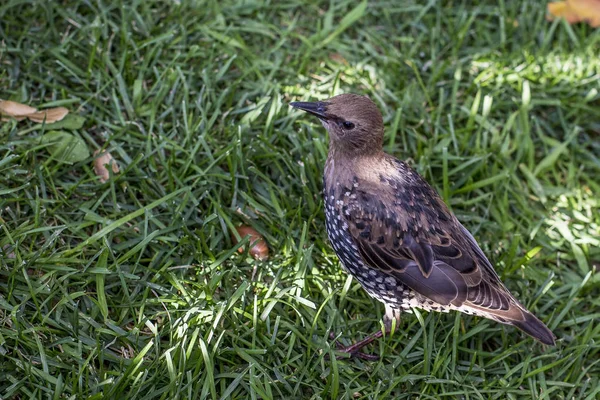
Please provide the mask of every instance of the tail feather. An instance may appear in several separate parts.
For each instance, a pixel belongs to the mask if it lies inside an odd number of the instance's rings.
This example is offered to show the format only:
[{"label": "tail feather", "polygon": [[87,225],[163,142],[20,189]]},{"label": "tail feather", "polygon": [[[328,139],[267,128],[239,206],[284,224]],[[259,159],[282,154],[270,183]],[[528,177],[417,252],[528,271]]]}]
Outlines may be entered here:
[{"label": "tail feather", "polygon": [[501,323],[512,325],[516,327],[531,336],[535,339],[547,345],[555,345],[555,336],[547,326],[515,300],[516,304],[512,303],[508,310],[494,310],[476,305],[472,304],[468,304],[464,311],[468,310],[470,313],[494,320]]},{"label": "tail feather", "polygon": [[531,336],[537,340],[547,345],[555,346],[555,336],[549,328],[531,313],[527,311],[523,310],[523,316],[526,318],[522,321],[506,321],[510,324],[513,325],[524,332]]}]

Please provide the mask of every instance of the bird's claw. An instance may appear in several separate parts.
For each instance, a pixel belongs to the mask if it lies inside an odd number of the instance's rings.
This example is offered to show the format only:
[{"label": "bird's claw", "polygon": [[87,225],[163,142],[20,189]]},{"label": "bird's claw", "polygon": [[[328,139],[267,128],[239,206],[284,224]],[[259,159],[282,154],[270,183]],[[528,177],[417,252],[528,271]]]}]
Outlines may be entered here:
[{"label": "bird's claw", "polygon": [[[349,355],[349,357],[356,357],[368,361],[376,361],[381,358],[377,355],[365,353],[359,351],[362,346],[360,342],[356,344],[348,346],[344,346],[336,340],[336,335],[332,332],[330,332],[329,336],[331,340],[334,340],[337,352],[345,353]],[[335,357],[338,360],[349,358],[347,356],[339,355]]]}]

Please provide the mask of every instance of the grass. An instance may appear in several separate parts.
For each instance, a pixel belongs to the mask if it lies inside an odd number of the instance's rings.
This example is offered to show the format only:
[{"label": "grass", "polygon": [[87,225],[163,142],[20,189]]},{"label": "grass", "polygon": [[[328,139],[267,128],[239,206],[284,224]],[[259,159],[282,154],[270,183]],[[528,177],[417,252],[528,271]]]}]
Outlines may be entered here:
[{"label": "grass", "polygon": [[[84,127],[74,131],[92,150],[108,149],[119,162],[122,172],[103,185],[94,175],[90,159],[70,165],[54,160],[39,139],[50,128],[14,121],[0,124],[0,399],[59,398],[195,399],[328,398],[597,399],[600,395],[600,211],[600,32],[587,26],[545,21],[545,4],[535,1],[438,2],[309,2],[211,1],[197,2],[7,1],[0,4],[0,97],[39,106],[63,105],[85,118]],[[378,329],[384,308],[342,272],[326,238],[320,190],[328,139],[320,125],[288,107],[288,101],[326,98],[343,91],[367,94],[382,108],[386,124],[386,150],[409,161],[442,194],[462,222],[474,233],[509,288],[554,330],[559,339],[557,347],[545,348],[512,328],[465,315],[417,313],[405,316],[395,334],[370,346],[369,351],[382,356],[379,361],[333,360],[332,331],[346,344]],[[230,232],[239,224],[250,224],[268,240],[271,257],[262,263],[236,251]]]}]

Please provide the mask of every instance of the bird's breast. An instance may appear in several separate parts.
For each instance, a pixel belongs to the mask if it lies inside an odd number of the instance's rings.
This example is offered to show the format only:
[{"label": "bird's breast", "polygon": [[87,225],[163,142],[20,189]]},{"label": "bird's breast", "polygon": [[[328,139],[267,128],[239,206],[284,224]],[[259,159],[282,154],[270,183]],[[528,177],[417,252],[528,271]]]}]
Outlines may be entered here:
[{"label": "bird's breast", "polygon": [[[359,185],[351,180],[349,185],[336,182],[324,182],[324,195],[326,228],[329,240],[344,269],[350,274],[355,277],[371,297],[397,308],[408,308],[409,294],[410,290],[393,277],[384,273],[380,269],[373,268],[365,263],[356,244],[351,235],[345,215],[350,212],[349,207],[353,206],[352,200],[359,194]],[[368,231],[370,227],[365,225],[364,232]]]}]

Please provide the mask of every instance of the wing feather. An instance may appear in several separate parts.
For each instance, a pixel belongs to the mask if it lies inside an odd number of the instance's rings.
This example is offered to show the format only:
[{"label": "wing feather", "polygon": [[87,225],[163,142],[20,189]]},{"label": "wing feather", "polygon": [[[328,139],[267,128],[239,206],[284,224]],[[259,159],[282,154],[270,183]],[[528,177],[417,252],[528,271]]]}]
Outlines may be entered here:
[{"label": "wing feather", "polygon": [[[519,304],[503,286],[493,268],[471,235],[450,213],[434,191],[428,192],[422,189],[418,194],[428,197],[427,203],[428,207],[419,213],[399,207],[396,200],[393,204],[386,204],[385,200],[363,189],[348,199],[341,214],[346,220],[352,238],[357,246],[364,261],[371,267],[393,276],[399,281],[417,293],[444,306],[452,305],[456,307],[471,305],[488,310],[508,310],[512,304]],[[415,199],[409,204],[417,204],[420,199]]]}]

